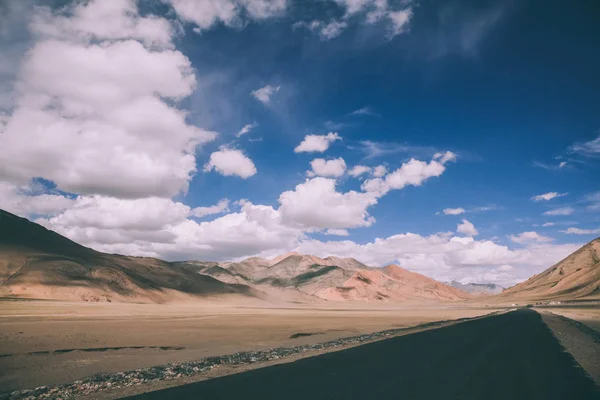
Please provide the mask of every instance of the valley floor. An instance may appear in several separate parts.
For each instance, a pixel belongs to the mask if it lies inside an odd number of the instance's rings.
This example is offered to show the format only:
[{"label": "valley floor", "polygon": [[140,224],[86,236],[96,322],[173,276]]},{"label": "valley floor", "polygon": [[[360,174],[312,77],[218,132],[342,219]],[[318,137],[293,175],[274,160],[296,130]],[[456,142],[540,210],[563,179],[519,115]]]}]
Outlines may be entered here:
[{"label": "valley floor", "polygon": [[140,400],[175,398],[180,400],[201,398],[214,399],[276,399],[284,397],[288,399],[418,399],[516,399],[530,400],[537,399],[599,399],[600,390],[562,347],[538,313],[527,308],[516,311],[469,321],[441,328],[385,340],[298,361],[140,395],[134,398]]},{"label": "valley floor", "polygon": [[99,373],[112,373],[174,362],[178,363],[199,360],[207,357],[246,351],[319,343],[334,339],[389,329],[413,326],[434,321],[473,317],[491,313],[494,309],[476,305],[404,306],[385,306],[364,304],[332,303],[325,305],[274,305],[239,303],[213,303],[165,305],[101,303],[79,303],[48,301],[0,300],[0,387],[5,391],[35,388],[39,386],[68,383]]}]

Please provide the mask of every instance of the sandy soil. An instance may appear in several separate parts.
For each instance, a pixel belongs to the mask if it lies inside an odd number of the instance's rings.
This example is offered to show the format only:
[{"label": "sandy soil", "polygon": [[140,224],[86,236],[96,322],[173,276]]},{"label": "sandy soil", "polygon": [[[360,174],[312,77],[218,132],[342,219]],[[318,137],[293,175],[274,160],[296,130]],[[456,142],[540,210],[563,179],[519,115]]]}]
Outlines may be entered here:
[{"label": "sandy soil", "polygon": [[[5,391],[36,387],[42,385],[66,383],[101,372],[116,372],[168,363],[197,360],[209,356],[226,354],[244,350],[262,350],[274,347],[315,343],[337,338],[436,321],[483,315],[494,311],[488,308],[474,306],[400,307],[374,307],[367,304],[335,304],[331,306],[261,307],[229,304],[169,305],[96,303],[77,303],[46,301],[0,301],[0,387]],[[310,333],[313,335],[290,338],[295,333]]]},{"label": "sandy soil", "polygon": [[571,307],[567,306],[561,307],[543,308],[547,310],[555,314],[558,314],[582,323],[595,330],[600,334],[600,302],[588,307]]}]

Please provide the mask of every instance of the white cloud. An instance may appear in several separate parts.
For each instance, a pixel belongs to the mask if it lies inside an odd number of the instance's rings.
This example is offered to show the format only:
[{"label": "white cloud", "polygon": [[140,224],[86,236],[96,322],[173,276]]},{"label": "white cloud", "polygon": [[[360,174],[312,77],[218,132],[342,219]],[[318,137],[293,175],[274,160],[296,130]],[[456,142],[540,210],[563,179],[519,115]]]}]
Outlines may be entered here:
[{"label": "white cloud", "polygon": [[208,29],[219,23],[229,26],[243,26],[246,18],[257,21],[282,15],[286,10],[288,4],[288,0],[162,0],[171,4],[179,17],[184,21],[193,23],[197,26],[196,31],[200,32]]},{"label": "white cloud", "polygon": [[346,164],[343,158],[327,160],[319,158],[311,161],[312,170],[307,172],[307,175],[310,177],[318,176],[331,177],[339,177],[343,175],[346,170]]},{"label": "white cloud", "polygon": [[559,169],[566,167],[568,164],[567,162],[563,161],[564,162],[560,162],[559,165]]},{"label": "white cloud", "polygon": [[409,31],[409,23],[413,15],[413,10],[410,8],[404,10],[398,11],[390,11],[387,15],[391,23],[388,35],[389,38],[392,38],[398,35]]},{"label": "white cloud", "polygon": [[466,219],[462,219],[462,222],[457,225],[457,229],[456,231],[463,234],[467,236],[474,236],[478,235],[478,232],[474,225]]},{"label": "white cloud", "polygon": [[591,235],[600,234],[600,228],[598,229],[582,229],[574,227],[571,227],[566,230],[562,230],[560,231],[567,234],[586,235]]},{"label": "white cloud", "polygon": [[304,152],[323,152],[327,150],[331,144],[337,140],[341,140],[341,137],[335,132],[330,132],[326,135],[306,135],[302,142],[293,150],[297,153]]},{"label": "white cloud", "polygon": [[552,216],[562,216],[571,215],[574,211],[575,210],[571,207],[561,207],[563,208],[558,208],[544,212],[543,214],[545,215]]},{"label": "white cloud", "polygon": [[349,232],[345,229],[327,229],[324,233],[325,235],[342,236],[349,236]]},{"label": "white cloud", "polygon": [[292,29],[305,28],[314,33],[319,35],[321,40],[326,41],[332,40],[342,34],[343,30],[348,26],[348,22],[332,19],[327,23],[323,21],[315,20],[309,22],[305,21],[300,21],[293,24]]},{"label": "white cloud", "polygon": [[541,235],[536,232],[532,231],[524,232],[519,234],[508,236],[513,242],[521,244],[526,243],[530,243],[534,242],[541,243],[551,242],[553,239],[549,237]]},{"label": "white cloud", "polygon": [[72,206],[75,200],[61,195],[53,194],[36,194],[32,192],[31,188],[27,186],[23,187],[19,187],[9,183],[0,181],[0,209],[19,215],[29,216],[30,215],[43,215],[54,214],[65,210]]},{"label": "white cloud", "polygon": [[439,160],[440,163],[444,164],[450,161],[456,161],[457,156],[456,155],[456,154],[450,151],[445,151],[447,152],[439,152],[434,154],[433,159],[435,160]]},{"label": "white cloud", "polygon": [[366,106],[355,110],[350,113],[352,115],[364,115],[375,116],[377,115],[370,107]]},{"label": "white cloud", "polygon": [[250,94],[263,104],[267,105],[271,102],[271,97],[275,94],[280,91],[280,86],[267,85],[263,87],[255,90]]},{"label": "white cloud", "polygon": [[387,0],[334,0],[345,12],[341,19],[333,19],[328,22],[318,20],[314,20],[310,22],[302,21],[294,23],[294,27],[304,26],[311,31],[319,34],[323,40],[329,40],[340,35],[342,31],[348,27],[349,23],[357,21],[369,24],[374,24],[383,21],[387,22],[388,33],[387,34],[388,40],[399,34],[404,33],[409,31],[408,26],[413,14],[412,7],[408,6],[410,2],[403,2],[399,5],[406,7],[398,9],[389,5]]},{"label": "white cloud", "polygon": [[585,156],[591,157],[595,157],[600,155],[600,135],[598,137],[592,140],[586,142],[582,142],[576,143],[569,148],[569,152],[578,153]]},{"label": "white cloud", "polygon": [[349,176],[355,177],[355,178],[370,172],[371,168],[367,166],[359,165],[357,165],[348,171]]},{"label": "white cloud", "polygon": [[377,178],[380,178],[386,175],[388,171],[386,167],[382,165],[379,165],[373,169],[373,171],[372,175]]},{"label": "white cloud", "polygon": [[69,41],[77,40],[84,43],[94,40],[116,40],[131,39],[138,40],[149,46],[163,47],[172,47],[173,28],[167,19],[152,16],[140,17],[135,0],[112,0],[111,2],[95,0],[83,3],[75,2],[69,6],[68,13],[62,15],[53,13],[49,7],[42,7],[35,10],[32,19],[31,28],[33,32],[45,38],[49,37]]},{"label": "white cloud", "polygon": [[548,192],[546,193],[534,196],[530,199],[537,202],[542,201],[548,201],[558,197],[566,196],[568,193]]},{"label": "white cloud", "polygon": [[196,172],[195,151],[197,146],[214,139],[215,134],[187,124],[185,112],[176,108],[177,101],[189,95],[195,87],[196,81],[189,59],[172,47],[172,28],[165,19],[151,16],[140,17],[133,1],[102,2],[98,0],[74,5],[56,15],[46,7],[35,7],[31,25],[37,39],[23,61],[17,86],[17,98],[14,110],[0,128],[0,177],[23,185],[36,176],[53,181],[61,191],[85,194],[102,194],[128,198],[148,196],[170,197],[187,190],[191,176]]},{"label": "white cloud", "polygon": [[190,219],[186,219],[190,212],[190,208],[182,204],[164,199],[147,199],[127,200],[95,198],[79,198],[78,203],[74,208],[52,218],[37,220],[44,225],[78,242],[101,251],[133,255],[158,257],[171,260],[191,259],[214,260],[231,259],[249,254],[256,254],[266,250],[293,248],[301,236],[299,229],[287,227],[281,224],[279,213],[271,207],[255,205],[249,202],[244,202],[239,213],[231,213],[211,221],[199,223]]},{"label": "white cloud", "polygon": [[443,209],[443,213],[446,215],[459,215],[465,213],[465,210],[466,209],[458,207],[460,208],[449,208]]},{"label": "white cloud", "polygon": [[236,135],[238,138],[248,133],[258,125],[255,123],[251,123],[253,124],[248,124],[241,128],[239,132]]},{"label": "white cloud", "polygon": [[235,175],[240,177],[246,179],[256,174],[257,170],[252,160],[245,155],[242,151],[225,147],[217,151],[212,153],[209,161],[204,168],[205,171],[210,171],[214,169],[221,174],[225,176],[231,176]]},{"label": "white cloud", "polygon": [[600,191],[596,192],[594,192],[584,196],[583,201],[585,203],[587,203],[586,208],[588,210],[592,211],[596,211],[600,210]]},{"label": "white cloud", "polygon": [[256,20],[262,20],[273,17],[280,16],[285,12],[289,4],[289,0],[238,0],[238,3],[245,7],[249,16]]},{"label": "white cloud", "polygon": [[[455,160],[456,156],[451,152],[434,154],[434,159],[429,162],[420,161],[413,158],[407,162],[402,164],[401,167],[393,171],[383,178],[376,177],[365,180],[361,186],[363,191],[375,194],[379,197],[384,195],[391,190],[397,190],[402,189],[407,186],[419,186],[432,177],[440,176],[446,169],[445,163]],[[383,176],[387,170],[382,165],[375,169],[376,174]]]},{"label": "white cloud", "polygon": [[206,207],[197,207],[191,210],[191,214],[196,217],[201,218],[208,215],[220,214],[225,212],[229,212],[229,199],[221,199],[218,203],[212,206]]},{"label": "white cloud", "polygon": [[550,227],[555,225],[555,223],[551,222],[547,222],[542,225],[544,227]]},{"label": "white cloud", "polygon": [[324,25],[320,29],[320,35],[323,40],[330,40],[339,36],[348,25],[345,21],[330,20],[330,22]]},{"label": "white cloud", "polygon": [[369,215],[367,208],[377,203],[377,196],[371,193],[365,193],[353,191],[342,193],[336,191],[336,180],[327,178],[317,177],[311,179],[307,179],[304,183],[297,185],[293,191],[287,191],[282,193],[279,198],[281,218],[284,223],[311,229],[324,229],[328,228],[341,229],[373,225],[374,218]]},{"label": "white cloud", "polygon": [[[408,185],[419,186],[430,178],[439,176],[444,172],[446,168],[444,164],[455,159],[454,153],[447,152],[438,157],[434,156],[434,160],[427,162],[412,159],[405,163],[398,169],[387,175],[385,181],[388,187],[392,189],[401,189]],[[439,161],[435,159],[436,157]]]},{"label": "white cloud", "polygon": [[375,194],[380,197],[386,194],[390,189],[384,180],[380,178],[373,178],[371,179],[367,179],[362,183],[361,188],[363,191]]},{"label": "white cloud", "polygon": [[469,237],[456,237],[446,233],[439,233],[428,236],[406,233],[378,239],[364,244],[358,244],[349,240],[324,242],[315,240],[303,240],[295,250],[305,253],[321,256],[330,255],[344,257],[353,257],[369,265],[375,266],[396,263],[409,270],[421,273],[442,281],[461,280],[498,283],[504,286],[511,286],[552,265],[577,249],[579,244],[558,245],[548,244],[531,244],[512,251],[506,246],[499,245],[491,241],[479,241]]}]

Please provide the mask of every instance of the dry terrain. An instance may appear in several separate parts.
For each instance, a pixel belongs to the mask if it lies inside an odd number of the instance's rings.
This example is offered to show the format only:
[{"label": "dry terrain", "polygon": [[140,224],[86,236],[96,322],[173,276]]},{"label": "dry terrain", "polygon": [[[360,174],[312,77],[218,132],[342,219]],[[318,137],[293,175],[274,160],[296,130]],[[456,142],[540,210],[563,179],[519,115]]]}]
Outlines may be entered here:
[{"label": "dry terrain", "polygon": [[[494,311],[485,307],[417,306],[374,307],[364,303],[314,307],[297,305],[293,307],[253,307],[208,303],[173,305],[94,303],[81,303],[9,300],[0,302],[0,368],[3,372],[0,376],[0,386],[5,390],[32,388],[42,385],[66,383],[101,372],[115,372],[167,363],[197,360],[205,357],[233,353],[244,350],[260,350],[276,347],[322,342],[332,339],[388,329],[418,325],[427,322],[478,316]],[[310,335],[291,338],[297,333]]]},{"label": "dry terrain", "polygon": [[502,292],[501,297],[534,301],[586,299],[600,299],[600,238],[590,242],[563,260],[539,274],[532,277],[525,281]]}]

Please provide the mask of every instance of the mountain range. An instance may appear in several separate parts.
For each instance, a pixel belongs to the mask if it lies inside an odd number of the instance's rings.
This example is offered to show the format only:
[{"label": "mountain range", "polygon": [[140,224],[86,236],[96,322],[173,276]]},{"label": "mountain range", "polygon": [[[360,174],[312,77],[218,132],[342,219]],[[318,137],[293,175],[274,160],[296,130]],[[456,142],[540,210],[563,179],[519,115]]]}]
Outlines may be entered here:
[{"label": "mountain range", "polygon": [[0,210],[0,296],[85,301],[151,302],[192,301],[199,298],[221,300],[228,297],[274,301],[310,302],[339,301],[422,303],[434,303],[467,300],[483,295],[494,295],[501,298],[579,298],[599,295],[600,269],[600,240],[595,240],[555,266],[523,283],[498,294],[503,288],[492,284],[463,284],[456,282],[445,284],[395,265],[373,268],[353,258],[328,257],[324,258],[296,253],[287,253],[271,259],[253,257],[237,262],[220,262],[198,261],[170,262],[148,257],[136,257],[102,253],[78,244],[31,221]]}]

